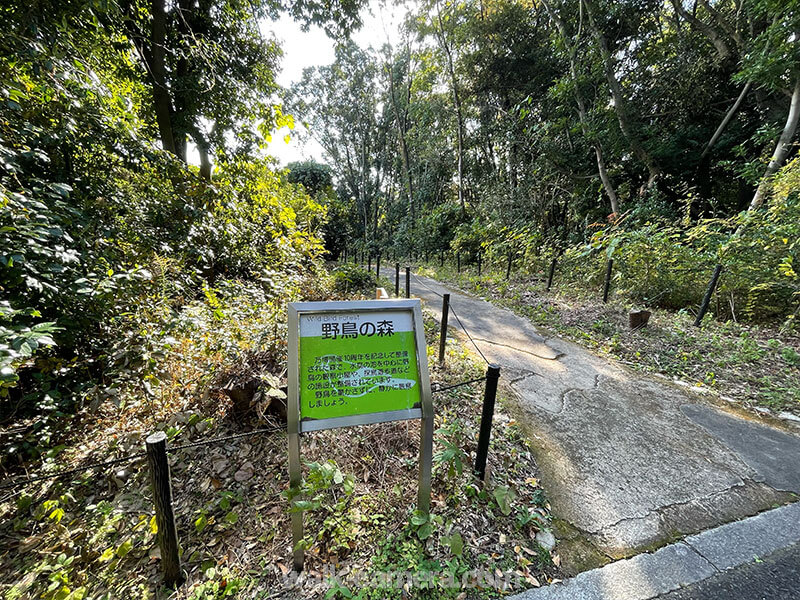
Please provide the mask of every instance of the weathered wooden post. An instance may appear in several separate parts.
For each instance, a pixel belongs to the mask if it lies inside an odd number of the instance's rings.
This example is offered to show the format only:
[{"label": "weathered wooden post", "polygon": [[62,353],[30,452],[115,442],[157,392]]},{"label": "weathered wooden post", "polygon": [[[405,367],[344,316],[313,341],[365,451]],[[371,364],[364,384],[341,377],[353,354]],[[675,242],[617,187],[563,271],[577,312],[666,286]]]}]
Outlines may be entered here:
[{"label": "weathered wooden post", "polygon": [[378,253],[376,261],[376,282],[380,277],[380,271],[381,255],[382,254]]},{"label": "weathered wooden post", "polygon": [[406,265],[405,270],[405,298],[411,298],[410,291],[410,279],[411,267]]},{"label": "weathered wooden post", "polygon": [[439,349],[439,363],[444,365],[445,359],[445,354],[447,331],[450,299],[450,294],[446,292],[443,296],[442,309],[441,325]]},{"label": "weathered wooden post", "polygon": [[546,291],[550,291],[552,284],[556,267],[557,258],[555,256],[552,260],[549,270],[548,278],[547,280]]},{"label": "weathered wooden post", "polygon": [[475,465],[475,470],[476,474],[480,480],[484,480],[486,468],[493,416],[499,377],[500,373],[500,367],[495,364],[490,364],[487,369],[485,390],[483,403],[479,437]]},{"label": "weathered wooden post", "polygon": [[513,255],[509,252],[508,257],[506,275],[506,280],[509,280],[512,266],[513,259]]},{"label": "weathered wooden post", "polygon": [[400,262],[395,263],[395,297],[399,298],[400,288]]},{"label": "weathered wooden post", "polygon": [[161,559],[164,578],[164,583],[169,586],[180,585],[184,580],[180,563],[179,550],[173,505],[169,465],[166,450],[166,443],[167,435],[163,432],[156,432],[147,437],[145,441],[151,482],[153,491],[158,542],[161,553]]},{"label": "weathered wooden post", "polygon": [[609,292],[612,273],[613,267],[613,259],[609,258],[607,262],[604,284],[603,297],[603,303],[607,303],[608,299]]},{"label": "weathered wooden post", "polygon": [[696,318],[694,322],[694,327],[699,327],[708,309],[709,304],[719,280],[720,275],[723,268],[721,264],[717,264],[714,271],[710,282]]}]

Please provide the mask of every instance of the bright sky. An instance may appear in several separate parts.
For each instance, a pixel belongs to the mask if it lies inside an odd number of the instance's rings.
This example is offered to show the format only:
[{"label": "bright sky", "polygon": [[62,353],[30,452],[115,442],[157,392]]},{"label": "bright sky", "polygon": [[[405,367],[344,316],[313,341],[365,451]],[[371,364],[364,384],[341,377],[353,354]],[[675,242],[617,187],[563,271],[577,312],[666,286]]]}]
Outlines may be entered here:
[{"label": "bright sky", "polygon": [[[274,32],[276,38],[280,41],[284,54],[277,82],[284,87],[288,87],[295,81],[300,79],[304,68],[331,64],[335,57],[334,51],[335,43],[318,27],[312,27],[304,33],[299,25],[286,15],[276,22],[266,21],[261,22],[262,34],[266,36]],[[403,0],[399,6],[395,6],[393,0],[369,0],[362,12],[363,27],[351,36],[358,46],[380,48],[387,40],[396,45],[399,40],[399,27],[407,10],[407,3],[414,0]],[[268,153],[277,158],[281,166],[293,161],[311,159],[323,161],[323,149],[314,139],[303,142],[286,127],[273,134],[272,140],[268,147]],[[191,164],[199,165],[199,154],[191,141],[188,145],[188,159]],[[294,115],[299,127],[304,115]],[[288,133],[290,140],[288,144],[283,139]]]},{"label": "bright sky", "polygon": [[[288,87],[295,81],[301,79],[303,68],[331,64],[334,59],[334,42],[328,38],[320,27],[312,27],[305,33],[300,26],[285,15],[277,22],[262,22],[263,33],[273,32],[280,42],[284,52],[281,71],[276,79],[282,87]],[[351,37],[359,46],[379,48],[388,40],[395,45],[399,39],[399,26],[406,11],[405,4],[397,7],[383,0],[369,0],[368,5],[362,12],[363,27]],[[284,166],[289,162],[306,159],[323,160],[323,150],[315,140],[309,140],[303,143],[286,128],[274,134],[268,150]],[[288,145],[283,139],[286,134],[290,134],[291,139]],[[303,115],[294,115],[298,121],[302,121]]]}]

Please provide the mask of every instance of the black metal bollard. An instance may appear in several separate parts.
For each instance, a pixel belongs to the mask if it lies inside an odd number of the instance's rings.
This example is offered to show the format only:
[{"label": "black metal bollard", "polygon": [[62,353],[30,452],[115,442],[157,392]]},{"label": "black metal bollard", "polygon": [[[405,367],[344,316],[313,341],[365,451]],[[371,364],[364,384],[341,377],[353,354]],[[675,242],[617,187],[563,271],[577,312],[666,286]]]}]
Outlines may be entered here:
[{"label": "black metal bollard", "polygon": [[380,271],[381,255],[382,254],[378,253],[376,261],[376,282],[380,277]]},{"label": "black metal bollard", "polygon": [[158,541],[161,552],[161,559],[164,578],[164,583],[169,586],[180,585],[184,580],[180,563],[179,550],[173,505],[169,465],[166,450],[166,443],[167,435],[163,432],[157,432],[147,437],[145,441],[152,488],[153,490]]},{"label": "black metal bollard", "polygon": [[500,367],[495,364],[490,364],[487,369],[486,376],[486,383],[483,403],[479,437],[475,465],[475,473],[480,480],[484,480],[486,468],[493,416],[499,377],[500,373]]},{"label": "black metal bollard", "polygon": [[552,284],[555,272],[557,259],[554,257],[552,260],[549,270],[548,278],[547,280],[546,291],[550,291]]},{"label": "black metal bollard", "polygon": [[410,279],[411,267],[406,265],[405,270],[405,298],[411,298],[410,291]]},{"label": "black metal bollard", "polygon": [[400,264],[395,262],[395,297],[399,298],[400,290]]},{"label": "black metal bollard", "polygon": [[608,258],[607,264],[604,283],[603,298],[603,303],[607,303],[608,298],[613,267],[613,259]]},{"label": "black metal bollard", "polygon": [[457,253],[456,258],[457,256],[457,273],[460,274],[461,270],[461,266],[460,253]]},{"label": "black metal bollard", "polygon": [[709,304],[719,280],[720,275],[723,267],[719,263],[715,268],[710,282],[705,295],[694,323],[694,327],[699,327],[708,309]]},{"label": "black metal bollard", "polygon": [[439,349],[439,363],[444,365],[445,359],[445,354],[447,331],[450,299],[450,294],[446,292],[443,296],[441,325]]}]

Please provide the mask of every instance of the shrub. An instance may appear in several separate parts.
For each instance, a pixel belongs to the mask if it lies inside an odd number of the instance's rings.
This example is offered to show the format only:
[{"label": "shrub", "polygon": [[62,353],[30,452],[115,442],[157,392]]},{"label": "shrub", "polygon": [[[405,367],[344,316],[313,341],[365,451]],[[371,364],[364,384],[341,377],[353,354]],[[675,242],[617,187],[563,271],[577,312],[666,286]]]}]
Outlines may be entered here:
[{"label": "shrub", "polygon": [[373,273],[355,264],[347,263],[338,267],[333,270],[334,286],[336,291],[344,295],[366,295],[370,296],[374,293],[375,287],[375,277]]}]

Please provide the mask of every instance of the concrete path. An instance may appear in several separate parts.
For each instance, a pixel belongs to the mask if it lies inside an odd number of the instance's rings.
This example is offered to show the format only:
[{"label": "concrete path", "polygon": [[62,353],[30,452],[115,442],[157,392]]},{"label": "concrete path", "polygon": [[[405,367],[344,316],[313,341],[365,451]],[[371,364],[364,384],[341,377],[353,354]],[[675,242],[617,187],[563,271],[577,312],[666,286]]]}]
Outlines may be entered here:
[{"label": "concrete path", "polygon": [[[412,275],[411,290],[439,317],[442,293],[451,293],[451,305],[487,359],[502,366],[501,379],[518,398],[517,416],[533,442],[541,477],[553,511],[559,545],[568,572],[576,572],[662,545],[669,541],[754,514],[792,500],[800,490],[800,437],[726,412],[666,380],[644,377],[560,338],[543,335],[529,321],[485,301],[454,292],[435,281]],[[451,312],[450,331],[461,330]],[[385,276],[394,278],[394,271],[386,269]]]},{"label": "concrete path", "polygon": [[645,553],[583,573],[563,583],[527,591],[509,598],[515,600],[708,600],[724,598],[734,600],[787,600],[800,598],[800,504],[795,503],[689,537],[681,542],[664,547],[653,553]]},{"label": "concrete path", "polygon": [[731,570],[717,574],[706,580],[658,597],[658,600],[706,600],[713,599],[738,600],[800,600],[800,544],[779,551],[766,557]]}]

